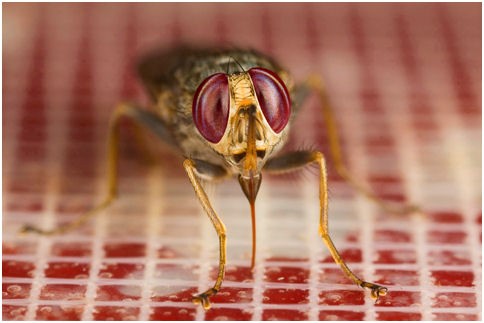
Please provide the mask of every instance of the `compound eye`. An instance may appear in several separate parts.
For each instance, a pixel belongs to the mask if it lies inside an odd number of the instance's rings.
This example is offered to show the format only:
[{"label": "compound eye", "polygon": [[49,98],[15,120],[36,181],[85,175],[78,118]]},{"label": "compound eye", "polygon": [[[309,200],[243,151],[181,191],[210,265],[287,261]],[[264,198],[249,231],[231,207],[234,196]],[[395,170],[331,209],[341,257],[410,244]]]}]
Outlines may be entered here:
[{"label": "compound eye", "polygon": [[263,113],[267,121],[274,132],[280,133],[288,123],[291,111],[291,103],[289,94],[285,85],[275,72],[262,68],[258,67],[249,70],[248,72],[251,78],[256,92],[257,98]]},{"label": "compound eye", "polygon": [[192,114],[195,125],[203,137],[207,140],[213,143],[219,142],[225,132],[227,126],[230,104],[227,74],[217,73],[207,78],[200,84],[195,93],[192,108]]}]

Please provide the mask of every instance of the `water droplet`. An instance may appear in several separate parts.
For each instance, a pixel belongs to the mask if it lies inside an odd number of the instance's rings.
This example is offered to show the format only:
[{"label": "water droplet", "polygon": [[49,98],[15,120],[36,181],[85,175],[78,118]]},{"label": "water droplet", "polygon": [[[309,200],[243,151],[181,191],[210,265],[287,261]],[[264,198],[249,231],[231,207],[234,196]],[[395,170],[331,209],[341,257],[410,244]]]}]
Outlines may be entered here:
[{"label": "water droplet", "polygon": [[282,277],[278,277],[277,280],[278,281],[282,281],[286,278],[284,277],[280,276]]},{"label": "water droplet", "polygon": [[100,273],[99,276],[101,278],[112,278],[113,276],[114,275],[110,272],[102,272],[104,273]]},{"label": "water droplet", "polygon": [[75,276],[74,279],[87,279],[89,276],[86,274],[79,274]]},{"label": "water droplet", "polygon": [[22,289],[22,287],[18,285],[12,285],[7,288],[7,290],[8,292],[15,295],[19,293]]},{"label": "water droplet", "polygon": [[39,309],[41,312],[50,313],[51,313],[53,309],[52,308],[51,306],[44,306]]},{"label": "water droplet", "polygon": [[334,302],[340,301],[341,299],[341,295],[337,294],[330,294],[329,296],[328,294],[328,299]]},{"label": "water droplet", "polygon": [[268,273],[279,273],[281,272],[281,268],[279,267],[269,267],[267,270]]},{"label": "water droplet", "polygon": [[11,316],[20,317],[24,318],[23,317],[24,313],[23,314],[23,309],[21,308],[17,308],[19,309],[15,309],[11,311],[10,312]]},{"label": "water droplet", "polygon": [[188,314],[188,310],[186,309],[181,309],[177,312],[182,315]]},{"label": "water droplet", "polygon": [[217,317],[213,319],[216,321],[227,321],[230,319],[226,316],[217,316]]},{"label": "water droplet", "polygon": [[294,275],[292,276],[291,276],[288,278],[289,282],[296,282],[298,279],[298,277]]},{"label": "water droplet", "polygon": [[120,308],[116,310],[117,313],[122,315],[128,312],[127,311],[125,308]]}]

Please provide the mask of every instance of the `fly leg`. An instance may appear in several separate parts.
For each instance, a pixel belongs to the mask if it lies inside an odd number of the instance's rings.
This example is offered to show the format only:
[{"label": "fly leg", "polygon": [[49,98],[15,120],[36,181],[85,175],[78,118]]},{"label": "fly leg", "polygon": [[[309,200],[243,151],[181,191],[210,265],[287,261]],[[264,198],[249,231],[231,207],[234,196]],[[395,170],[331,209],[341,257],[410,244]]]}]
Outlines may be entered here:
[{"label": "fly leg", "polygon": [[311,90],[315,91],[319,98],[322,108],[323,115],[328,133],[331,157],[334,163],[337,173],[356,190],[374,202],[387,212],[395,214],[407,214],[416,212],[420,212],[420,207],[413,205],[397,205],[383,200],[379,197],[370,189],[364,185],[349,172],[343,161],[340,144],[339,133],[338,135],[337,127],[332,108],[325,90],[323,82],[319,76],[312,76],[304,83],[296,88],[296,99],[303,101],[308,95]]},{"label": "fly leg", "polygon": [[194,296],[192,300],[195,304],[201,304],[205,310],[208,310],[211,306],[209,298],[214,295],[219,291],[225,275],[226,257],[226,231],[225,226],[214,210],[199,180],[197,172],[202,169],[205,171],[209,171],[213,173],[212,170],[219,171],[215,168],[206,162],[197,161],[190,159],[186,159],[183,164],[191,183],[200,202],[203,208],[213,225],[219,238],[219,262],[218,275],[215,283],[213,287],[200,294]]},{"label": "fly leg", "polygon": [[30,232],[45,235],[54,235],[68,232],[77,228],[94,216],[109,206],[117,198],[118,182],[118,166],[119,144],[119,128],[120,120],[124,117],[132,119],[141,125],[148,127],[162,138],[169,138],[165,125],[153,114],[126,103],[121,103],[115,109],[110,121],[108,139],[107,168],[107,173],[108,191],[107,195],[102,202],[90,210],[84,213],[73,221],[53,229],[44,229],[29,225],[25,225],[21,230],[22,233]]},{"label": "fly leg", "polygon": [[282,173],[294,170],[305,166],[312,163],[317,163],[320,172],[319,189],[320,210],[319,233],[330,252],[334,260],[341,268],[348,278],[349,278],[360,287],[370,289],[372,298],[377,301],[380,296],[384,296],[387,292],[387,288],[361,279],[352,272],[346,264],[337,250],[329,234],[328,223],[328,191],[325,159],[321,152],[313,151],[299,151],[288,153],[279,157],[268,160],[264,169],[270,172],[277,173]]}]

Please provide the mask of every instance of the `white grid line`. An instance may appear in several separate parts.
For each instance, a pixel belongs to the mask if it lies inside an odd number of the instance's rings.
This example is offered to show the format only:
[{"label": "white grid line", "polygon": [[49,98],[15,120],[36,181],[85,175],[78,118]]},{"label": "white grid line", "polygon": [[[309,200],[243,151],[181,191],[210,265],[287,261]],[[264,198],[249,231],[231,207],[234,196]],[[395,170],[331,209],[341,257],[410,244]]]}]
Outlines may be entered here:
[{"label": "white grid line", "polygon": [[308,233],[309,263],[309,268],[310,270],[308,283],[309,293],[309,303],[308,320],[313,321],[319,321],[319,315],[318,308],[319,300],[319,290],[317,287],[319,283],[319,276],[318,259],[320,254],[319,250],[325,247],[318,234],[319,216],[320,210],[310,206],[315,203],[317,203],[317,200],[313,198],[314,192],[318,190],[319,181],[308,181],[303,187],[305,199],[305,205],[309,206],[303,211],[306,216],[306,229]]},{"label": "white grid line", "polygon": [[263,293],[268,284],[264,282],[265,268],[267,267],[267,263],[265,259],[267,259],[267,240],[266,238],[270,232],[271,224],[267,220],[267,216],[269,208],[268,206],[271,198],[268,193],[270,190],[270,185],[261,185],[256,204],[256,228],[257,240],[256,261],[253,273],[252,300],[253,311],[252,320],[257,321],[262,320],[262,306],[264,303],[264,298]]},{"label": "white grid line", "polygon": [[[49,228],[57,225],[55,219],[55,207],[58,201],[58,195],[60,183],[61,165],[59,157],[62,155],[62,144],[58,145],[48,145],[46,148],[47,151],[46,156],[51,157],[50,164],[48,171],[47,181],[45,187],[47,193],[43,195],[44,205],[44,209],[37,217],[41,216],[41,222],[36,224],[44,228]],[[40,300],[42,285],[38,282],[45,276],[44,271],[47,266],[47,255],[49,255],[52,244],[52,240],[48,237],[41,237],[37,237],[38,244],[36,256],[35,265],[29,298],[29,303],[27,307],[27,311],[25,316],[26,320],[34,320],[36,317],[37,304]],[[43,37],[43,46],[47,47],[52,44],[48,37],[49,31],[45,30],[43,35],[37,33],[36,37]],[[47,135],[48,141],[53,141],[55,137],[53,126],[46,126]],[[59,113],[52,109],[46,111],[46,119],[50,121],[50,117]],[[44,52],[45,57],[43,61],[43,67],[47,70],[50,63],[46,52]],[[28,61],[33,64],[36,52],[32,51],[31,59]],[[44,76],[43,85],[48,89],[48,85]],[[38,19],[48,19],[44,17]],[[65,128],[62,124],[60,128]],[[27,77],[31,78],[32,74]]]}]

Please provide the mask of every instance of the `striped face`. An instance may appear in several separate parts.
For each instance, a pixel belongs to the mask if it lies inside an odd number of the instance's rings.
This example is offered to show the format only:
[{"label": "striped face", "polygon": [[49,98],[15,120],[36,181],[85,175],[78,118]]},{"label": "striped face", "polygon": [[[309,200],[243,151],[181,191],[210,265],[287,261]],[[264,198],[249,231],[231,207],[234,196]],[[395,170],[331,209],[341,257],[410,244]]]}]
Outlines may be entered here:
[{"label": "striped face", "polygon": [[228,163],[239,169],[240,174],[248,172],[259,172],[268,157],[279,144],[288,125],[291,112],[291,102],[288,90],[277,74],[267,69],[256,67],[242,73],[230,74],[218,73],[210,76],[201,83],[194,96],[192,110],[194,124],[203,138],[220,154],[224,156]]}]

